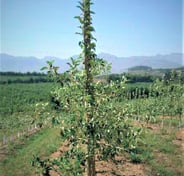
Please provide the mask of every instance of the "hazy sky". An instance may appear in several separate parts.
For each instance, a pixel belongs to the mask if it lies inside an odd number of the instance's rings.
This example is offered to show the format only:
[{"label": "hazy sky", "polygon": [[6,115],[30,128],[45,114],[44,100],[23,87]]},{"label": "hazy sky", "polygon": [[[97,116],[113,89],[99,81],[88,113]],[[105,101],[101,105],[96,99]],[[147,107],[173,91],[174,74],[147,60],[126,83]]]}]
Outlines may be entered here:
[{"label": "hazy sky", "polygon": [[[148,55],[165,54],[176,52],[182,52],[182,7],[183,9],[182,0],[94,0],[94,4],[92,8],[96,13],[93,17],[93,24],[96,30],[94,35],[97,39],[97,53],[104,52],[110,53],[119,56]],[[1,52],[18,56],[34,56],[39,57],[50,56],[54,56],[62,58],[66,58],[81,52],[78,42],[82,38],[74,33],[78,31],[79,22],[73,17],[80,14],[80,10],[76,7],[78,0],[1,0]]]}]

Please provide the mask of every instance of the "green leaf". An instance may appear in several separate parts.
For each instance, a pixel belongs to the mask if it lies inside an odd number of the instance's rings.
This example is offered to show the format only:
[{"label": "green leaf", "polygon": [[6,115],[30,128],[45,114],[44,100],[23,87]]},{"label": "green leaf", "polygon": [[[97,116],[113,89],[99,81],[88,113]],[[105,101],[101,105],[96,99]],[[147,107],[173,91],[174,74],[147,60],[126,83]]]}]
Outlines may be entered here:
[{"label": "green leaf", "polygon": [[75,16],[74,18],[78,19],[81,24],[85,23],[84,22],[83,19],[79,16]]},{"label": "green leaf", "polygon": [[43,67],[40,69],[41,71],[46,70],[49,68],[45,66],[46,67]]},{"label": "green leaf", "polygon": [[78,32],[77,32],[74,34],[82,35],[82,33]]},{"label": "green leaf", "polygon": [[47,61],[47,63],[49,66],[53,66],[52,65],[54,62],[54,60],[50,60],[52,61]]}]

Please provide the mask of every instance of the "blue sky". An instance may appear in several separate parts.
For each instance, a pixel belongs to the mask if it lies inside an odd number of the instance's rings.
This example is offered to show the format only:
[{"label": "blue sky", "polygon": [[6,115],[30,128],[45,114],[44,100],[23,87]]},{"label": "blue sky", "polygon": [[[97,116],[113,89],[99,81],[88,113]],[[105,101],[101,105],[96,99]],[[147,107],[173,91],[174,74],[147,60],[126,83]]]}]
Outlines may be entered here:
[{"label": "blue sky", "polygon": [[[182,0],[94,0],[94,4],[92,8],[96,13],[93,17],[93,24],[96,30],[94,35],[97,39],[97,53],[105,52],[120,56],[132,56],[166,54],[177,52],[182,52],[182,7],[183,9]],[[41,58],[45,56],[53,56],[62,58],[66,58],[82,52],[77,42],[82,38],[74,33],[80,30],[76,27],[80,25],[74,17],[80,14],[80,10],[76,7],[78,0],[1,0],[1,53],[11,54],[17,56],[35,56]]]}]

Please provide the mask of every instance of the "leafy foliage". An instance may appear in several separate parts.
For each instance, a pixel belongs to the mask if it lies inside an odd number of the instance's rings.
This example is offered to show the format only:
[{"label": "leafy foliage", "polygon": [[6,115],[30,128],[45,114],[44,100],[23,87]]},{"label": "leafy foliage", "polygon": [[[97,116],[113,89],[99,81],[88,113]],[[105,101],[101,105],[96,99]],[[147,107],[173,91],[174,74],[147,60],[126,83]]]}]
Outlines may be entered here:
[{"label": "leafy foliage", "polygon": [[[82,11],[82,15],[76,17],[81,24],[80,28],[82,29],[80,34],[83,36],[83,40],[79,44],[83,51],[79,58],[75,60],[71,57],[71,63],[68,63],[70,70],[65,74],[68,74],[70,81],[59,86],[58,85],[52,93],[54,98],[58,103],[61,110],[70,113],[70,119],[62,121],[62,132],[61,130],[62,137],[69,141],[71,150],[64,155],[57,161],[60,173],[70,174],[66,171],[70,170],[74,175],[81,174],[81,170],[76,170],[76,163],[78,168],[83,168],[82,163],[87,166],[88,176],[92,176],[96,175],[95,170],[95,155],[101,160],[113,159],[115,156],[123,151],[126,151],[135,147],[137,142],[137,139],[141,132],[141,129],[133,128],[128,119],[115,103],[124,85],[124,79],[117,83],[112,82],[109,84],[105,84],[98,82],[94,82],[94,76],[105,73],[110,69],[110,65],[106,63],[103,59],[99,59],[95,53],[95,39],[92,34],[95,29],[91,26],[92,22],[90,6],[92,4],[90,0],[85,0],[79,3],[79,7]],[[57,67],[53,66],[53,62],[48,62],[48,72],[51,73],[57,82],[60,77],[57,71]],[[84,64],[84,69],[79,69],[78,67],[82,61]],[[81,160],[77,157],[80,150],[80,156],[84,156],[81,164]],[[63,162],[68,163],[63,166]],[[74,166],[69,163],[75,163]]]}]

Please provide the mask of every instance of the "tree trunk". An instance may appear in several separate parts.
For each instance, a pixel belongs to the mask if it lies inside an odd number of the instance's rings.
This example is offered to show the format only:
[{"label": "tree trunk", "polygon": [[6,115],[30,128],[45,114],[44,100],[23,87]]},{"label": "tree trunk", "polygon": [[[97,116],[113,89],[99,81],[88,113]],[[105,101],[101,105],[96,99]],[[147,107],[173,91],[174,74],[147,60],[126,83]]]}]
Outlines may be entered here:
[{"label": "tree trunk", "polygon": [[94,176],[96,175],[95,166],[95,153],[94,140],[93,138],[89,138],[88,141],[88,152],[87,167],[87,172],[88,176]]},{"label": "tree trunk", "polygon": [[91,27],[91,13],[90,9],[91,1],[89,0],[83,0],[83,10],[84,14],[83,19],[83,38],[84,46],[83,50],[84,56],[84,61],[86,76],[86,84],[85,82],[86,95],[89,96],[88,103],[87,101],[88,106],[86,110],[87,112],[87,120],[88,126],[87,131],[88,139],[87,150],[88,148],[87,155],[88,153],[87,162],[87,172],[88,176],[94,176],[96,175],[95,166],[95,128],[93,125],[92,118],[93,120],[93,114],[95,103],[94,89],[93,80],[92,67],[93,67],[91,62],[94,56],[93,57],[92,50],[94,49],[91,44],[92,37],[90,29]]}]

